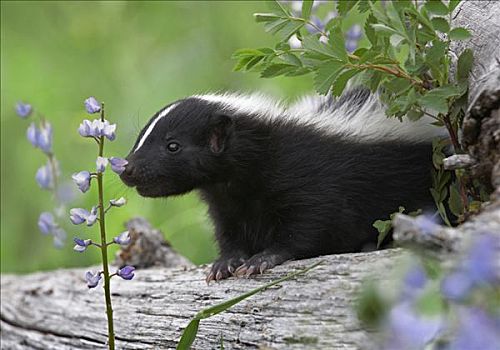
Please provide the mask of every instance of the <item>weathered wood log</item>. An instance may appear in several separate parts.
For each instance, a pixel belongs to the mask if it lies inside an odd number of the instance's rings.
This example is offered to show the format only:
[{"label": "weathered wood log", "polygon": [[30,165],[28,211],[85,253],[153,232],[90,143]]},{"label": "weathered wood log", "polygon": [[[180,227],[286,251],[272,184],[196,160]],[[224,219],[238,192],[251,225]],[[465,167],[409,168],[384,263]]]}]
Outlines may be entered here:
[{"label": "weathered wood log", "polygon": [[[287,263],[255,278],[247,279],[229,279],[206,286],[204,268],[153,268],[138,271],[133,281],[113,279],[112,290],[117,345],[118,349],[165,349],[175,347],[183,329],[194,315],[202,309],[243,293],[293,271],[310,265],[322,258],[325,262],[307,273],[245,300],[228,311],[201,322],[199,334],[192,348],[201,349],[218,349],[221,336],[227,349],[269,348],[300,349],[307,345],[313,348],[335,349],[360,348],[370,341],[368,333],[362,329],[354,311],[357,290],[366,276],[383,280],[387,270],[395,264],[402,251],[397,249],[367,253],[336,255]],[[104,348],[107,334],[103,295],[100,288],[88,290],[83,279],[85,269],[70,269],[20,276],[2,275],[1,332],[2,348],[11,349],[89,349]]]},{"label": "weathered wood log", "polygon": [[[226,349],[270,348],[283,349],[326,348],[356,349],[369,347],[371,333],[361,327],[354,310],[358,290],[363,280],[368,277],[384,281],[389,277],[388,271],[406,253],[401,249],[355,254],[335,255],[300,261],[289,262],[255,278],[247,279],[230,279],[207,286],[204,281],[204,267],[190,267],[163,243],[158,244],[158,232],[154,238],[134,235],[136,242],[133,247],[120,253],[118,264],[132,263],[138,266],[156,266],[138,271],[133,282],[113,278],[112,286],[117,344],[118,349],[161,349],[174,348],[184,328],[195,314],[204,308],[235,296],[282,276],[288,272],[308,266],[322,258],[325,262],[309,272],[246,300],[224,313],[202,321],[198,337],[193,346],[197,349],[217,349],[222,338]],[[107,335],[103,296],[100,288],[87,290],[83,276],[86,269],[73,269],[39,273],[23,276],[1,275],[1,347],[7,349],[89,349],[104,348]],[[500,166],[497,162],[498,123],[489,121],[491,115],[498,114],[498,95],[500,71],[500,1],[463,1],[455,11],[453,24],[467,27],[473,34],[473,39],[452,47],[457,57],[468,46],[474,50],[475,62],[472,74],[469,98],[471,108],[465,119],[463,142],[473,159],[477,159],[485,173],[492,170],[491,183],[498,190],[491,205],[497,205],[500,198]],[[447,235],[454,238],[440,248],[456,252],[462,243],[448,244],[458,236],[465,236],[485,223],[497,226],[500,221],[498,206],[493,206],[491,211],[458,229],[447,229]],[[422,240],[423,234],[411,227],[411,220],[404,218],[406,225],[396,229],[396,235],[400,240],[439,248],[442,236],[435,236],[429,241]],[[138,232],[145,232],[151,228],[135,226]],[[486,136],[490,141],[479,145]],[[180,264],[186,267],[172,267]]]}]

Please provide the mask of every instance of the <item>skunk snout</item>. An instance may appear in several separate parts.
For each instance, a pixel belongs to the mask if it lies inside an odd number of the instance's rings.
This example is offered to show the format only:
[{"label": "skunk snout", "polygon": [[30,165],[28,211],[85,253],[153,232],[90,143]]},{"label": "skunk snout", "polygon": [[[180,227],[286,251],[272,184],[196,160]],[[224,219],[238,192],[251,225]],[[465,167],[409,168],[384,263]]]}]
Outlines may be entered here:
[{"label": "skunk snout", "polygon": [[133,187],[137,185],[137,168],[134,164],[134,163],[129,160],[129,162],[125,167],[125,169],[120,175],[121,180],[129,187]]}]

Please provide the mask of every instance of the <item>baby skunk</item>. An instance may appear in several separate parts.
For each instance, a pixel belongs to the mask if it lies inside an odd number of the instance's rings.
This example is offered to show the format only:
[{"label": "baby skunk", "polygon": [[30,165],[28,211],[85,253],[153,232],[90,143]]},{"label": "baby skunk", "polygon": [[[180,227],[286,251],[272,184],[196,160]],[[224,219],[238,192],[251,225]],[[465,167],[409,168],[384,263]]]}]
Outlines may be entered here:
[{"label": "baby skunk", "polygon": [[288,108],[281,104],[257,95],[248,96],[231,94],[192,96],[170,104],[154,115],[142,131],[127,159],[129,163],[120,177],[127,186],[135,186],[139,194],[146,197],[164,197],[184,194],[197,188],[209,206],[209,213],[215,225],[215,233],[221,256],[212,266],[206,282],[223,279],[232,275],[248,276],[262,272],[288,260],[334,253],[356,252],[375,244],[378,234],[371,224],[377,219],[386,218],[400,206],[410,210],[427,207],[432,203],[430,195],[431,139],[439,135],[439,129],[430,125],[428,118],[413,122],[387,118],[377,96],[362,88],[353,88],[337,99],[329,97],[309,97]]}]

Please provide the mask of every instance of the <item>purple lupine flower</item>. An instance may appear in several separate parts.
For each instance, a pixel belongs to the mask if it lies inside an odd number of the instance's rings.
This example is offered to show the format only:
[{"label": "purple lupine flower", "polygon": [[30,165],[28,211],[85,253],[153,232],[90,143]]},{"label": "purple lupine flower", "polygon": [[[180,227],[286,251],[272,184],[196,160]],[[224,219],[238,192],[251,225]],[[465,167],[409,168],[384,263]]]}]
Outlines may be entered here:
[{"label": "purple lupine flower", "polygon": [[87,226],[92,226],[97,220],[97,206],[93,206],[89,214],[86,218],[86,222]]},{"label": "purple lupine flower", "polygon": [[437,224],[433,218],[427,215],[420,215],[414,219],[417,226],[423,234],[428,234],[426,235],[432,234],[438,231],[443,228],[441,226]]},{"label": "purple lupine flower", "polygon": [[135,268],[133,266],[129,266],[127,265],[122,268],[117,270],[116,274],[122,278],[126,280],[130,280],[133,279],[134,275]]},{"label": "purple lupine flower", "polygon": [[462,300],[466,298],[472,289],[483,284],[500,285],[500,237],[486,233],[478,236],[468,252],[460,266],[454,271],[443,279],[441,287],[441,291],[444,296],[451,300]]},{"label": "purple lupine flower", "polygon": [[403,349],[421,349],[432,340],[437,337],[442,328],[442,323],[440,319],[436,318],[428,318],[418,315],[412,307],[411,303],[407,302],[403,302],[395,306],[390,312],[388,321],[388,325],[390,337],[385,345],[384,349],[390,350]]},{"label": "purple lupine flower", "polygon": [[111,124],[106,120],[104,120],[103,125],[103,127],[101,131],[101,136],[104,136],[109,139],[108,140],[112,141],[114,140],[116,136],[115,131],[116,133],[116,124]]},{"label": "purple lupine flower", "polygon": [[85,278],[87,282],[88,288],[94,288],[98,285],[101,278],[101,272],[86,271]]},{"label": "purple lupine flower", "polygon": [[76,190],[71,182],[67,181],[68,182],[64,182],[58,186],[57,193],[57,197],[61,204],[62,203],[68,203],[74,200],[74,199],[76,195]]},{"label": "purple lupine flower", "polygon": [[452,273],[445,277],[444,278],[441,283],[441,293],[447,298],[451,300],[463,300],[467,297],[474,286],[472,279],[468,276],[466,272],[462,271],[458,271],[453,273]]},{"label": "purple lupine flower", "polygon": [[92,122],[86,119],[84,119],[80,125],[78,129],[79,134],[83,137],[95,137],[94,132],[92,128]]},{"label": "purple lupine flower", "polygon": [[325,24],[321,19],[316,16],[311,16],[310,18],[310,22],[312,22],[315,26],[310,25],[312,24],[306,24],[306,26],[305,26],[307,30],[310,34],[315,34],[319,32],[320,30],[323,31],[325,26]]},{"label": "purple lupine flower", "polygon": [[351,53],[355,51],[358,45],[358,43],[362,36],[362,27],[358,24],[354,24],[346,33],[345,47],[348,52]]},{"label": "purple lupine flower", "polygon": [[81,224],[86,221],[86,219],[90,214],[86,209],[80,208],[72,208],[70,211],[70,219],[73,224],[77,225]]},{"label": "purple lupine flower", "polygon": [[109,160],[112,170],[116,173],[120,175],[125,169],[125,167],[128,163],[128,161],[124,159],[115,157],[110,157]]},{"label": "purple lupine flower", "polygon": [[50,123],[46,122],[45,122],[39,130],[39,131],[37,135],[38,136],[37,141],[37,145],[43,152],[47,154],[51,153],[52,143],[52,127]]},{"label": "purple lupine flower", "polygon": [[456,335],[450,343],[447,349],[460,350],[469,350],[473,349],[490,350],[496,350],[500,348],[500,316],[494,314],[490,315],[484,310],[477,308],[472,308],[463,308],[459,310],[459,324]]},{"label": "purple lupine flower", "polygon": [[88,98],[87,98],[84,103],[86,109],[89,114],[92,114],[97,113],[101,111],[101,104],[92,96]]},{"label": "purple lupine flower", "polygon": [[126,199],[123,197],[118,198],[120,199],[112,199],[109,201],[111,206],[120,207],[126,204]]},{"label": "purple lupine flower", "polygon": [[348,31],[346,33],[347,38],[351,40],[357,40],[361,39],[363,33],[362,28],[359,24],[354,24],[354,25],[350,27]]},{"label": "purple lupine flower", "polygon": [[80,190],[84,193],[90,188],[90,184],[91,176],[89,172],[87,171],[81,171],[73,174],[72,177],[73,180]]},{"label": "purple lupine flower", "polygon": [[42,234],[47,234],[52,233],[52,232],[57,225],[55,223],[52,213],[48,212],[42,212],[39,217],[38,224],[38,226]]},{"label": "purple lupine flower", "polygon": [[102,173],[104,172],[106,167],[108,163],[108,159],[107,158],[98,156],[96,160],[96,169],[97,173]]},{"label": "purple lupine flower", "polygon": [[29,104],[18,102],[15,107],[16,113],[19,117],[23,118],[23,119],[28,117],[32,112],[32,106]]},{"label": "purple lupine flower", "polygon": [[93,242],[89,239],[81,240],[83,239],[77,238],[75,236],[74,241],[76,244],[73,249],[78,252],[84,252],[88,246],[90,246],[92,243]]},{"label": "purple lupine flower", "polygon": [[46,164],[37,170],[35,178],[37,182],[42,189],[51,189],[53,185],[53,177],[52,170],[50,164]]},{"label": "purple lupine flower", "polygon": [[33,121],[28,128],[26,134],[27,138],[34,147],[38,147],[39,129],[37,127]]},{"label": "purple lupine flower", "polygon": [[61,248],[64,246],[66,238],[67,235],[65,230],[60,227],[56,227],[53,231],[53,243],[56,248]]},{"label": "purple lupine flower", "polygon": [[419,293],[423,289],[427,282],[427,275],[424,269],[421,264],[414,264],[406,273],[403,280],[403,286],[402,295],[403,299],[414,299]]},{"label": "purple lupine flower", "polygon": [[131,241],[131,239],[129,231],[126,231],[113,238],[113,242],[120,245],[128,245]]}]

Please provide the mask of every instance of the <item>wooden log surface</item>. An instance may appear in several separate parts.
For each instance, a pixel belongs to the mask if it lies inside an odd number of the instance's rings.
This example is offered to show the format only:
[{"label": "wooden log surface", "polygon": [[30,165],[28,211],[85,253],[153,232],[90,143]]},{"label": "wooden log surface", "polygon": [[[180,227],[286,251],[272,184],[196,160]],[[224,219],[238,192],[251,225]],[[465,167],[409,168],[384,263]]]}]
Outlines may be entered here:
[{"label": "wooden log surface", "polygon": [[[249,279],[229,279],[206,286],[204,268],[151,268],[138,271],[133,281],[112,279],[112,291],[117,345],[118,349],[173,349],[189,321],[199,310],[253,289],[297,269],[306,267],[323,258],[323,263],[309,272],[247,299],[226,312],[202,321],[197,339],[193,345],[195,349],[217,349],[222,335],[226,349],[272,348],[277,349],[300,349],[304,347],[330,349],[359,349],[370,340],[368,333],[362,329],[353,309],[357,295],[356,291],[366,276],[383,279],[388,268],[397,264],[397,258],[403,254],[400,248],[368,253],[334,255],[286,263],[258,277]],[[22,276],[2,275],[1,336],[2,349],[88,349],[105,348],[106,324],[104,300],[101,288],[88,290],[83,277],[86,269],[72,269],[38,273]]]}]

